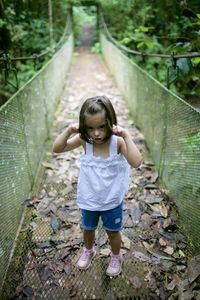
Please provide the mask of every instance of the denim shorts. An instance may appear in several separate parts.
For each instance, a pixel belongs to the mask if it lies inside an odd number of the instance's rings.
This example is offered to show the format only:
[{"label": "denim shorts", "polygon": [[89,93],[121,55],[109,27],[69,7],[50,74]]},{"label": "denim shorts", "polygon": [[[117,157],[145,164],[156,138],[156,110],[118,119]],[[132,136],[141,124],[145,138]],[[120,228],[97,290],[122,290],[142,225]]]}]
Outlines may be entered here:
[{"label": "denim shorts", "polygon": [[92,211],[81,209],[81,227],[86,230],[94,230],[98,227],[99,217],[101,217],[103,224],[104,229],[107,231],[118,231],[122,230],[123,224],[122,220],[123,214],[123,204],[121,203],[120,205],[112,209],[104,211]]}]

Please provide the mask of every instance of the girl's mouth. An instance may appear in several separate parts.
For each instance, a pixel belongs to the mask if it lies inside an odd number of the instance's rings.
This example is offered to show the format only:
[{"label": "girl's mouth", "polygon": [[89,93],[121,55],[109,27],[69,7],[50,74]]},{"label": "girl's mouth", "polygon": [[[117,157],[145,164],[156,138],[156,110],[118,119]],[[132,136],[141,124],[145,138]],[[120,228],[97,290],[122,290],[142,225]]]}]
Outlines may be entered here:
[{"label": "girl's mouth", "polygon": [[96,138],[92,140],[96,143],[101,143],[102,141],[102,139],[100,138]]}]

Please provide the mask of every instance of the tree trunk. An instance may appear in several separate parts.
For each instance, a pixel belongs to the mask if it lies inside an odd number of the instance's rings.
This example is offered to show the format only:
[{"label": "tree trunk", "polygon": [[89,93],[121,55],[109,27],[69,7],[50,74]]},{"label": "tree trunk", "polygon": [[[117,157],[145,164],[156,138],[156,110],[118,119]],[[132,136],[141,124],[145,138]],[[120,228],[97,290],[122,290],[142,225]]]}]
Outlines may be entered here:
[{"label": "tree trunk", "polygon": [[53,24],[52,9],[52,1],[50,0],[48,0],[48,6],[49,22],[49,42],[51,48],[53,44]]}]

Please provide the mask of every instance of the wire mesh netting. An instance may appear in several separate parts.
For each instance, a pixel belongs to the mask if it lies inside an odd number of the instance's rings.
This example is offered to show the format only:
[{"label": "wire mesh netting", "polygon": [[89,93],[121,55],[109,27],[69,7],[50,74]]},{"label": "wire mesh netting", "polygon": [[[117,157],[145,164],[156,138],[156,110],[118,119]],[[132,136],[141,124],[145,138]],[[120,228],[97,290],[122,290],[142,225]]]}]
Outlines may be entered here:
[{"label": "wire mesh netting", "polygon": [[165,184],[174,200],[178,208],[183,224],[198,252],[200,248],[199,221],[200,221],[200,176],[199,172],[200,164],[200,113],[180,98],[173,94],[123,54],[111,43],[107,41],[102,33],[101,39],[103,54],[110,69],[116,80],[119,87],[128,103],[131,112],[136,123],[144,134],[152,156]]},{"label": "wire mesh netting", "polygon": [[[186,261],[185,256],[187,243],[185,237],[179,232],[177,216],[173,206],[164,190],[158,186],[158,175],[151,161],[146,158],[143,135],[133,126],[133,121],[127,117],[128,112],[117,89],[115,89],[111,80],[97,63],[92,55],[81,51],[81,56],[77,52],[75,62],[71,69],[66,90],[63,95],[59,111],[56,114],[56,130],[52,133],[53,139],[70,123],[76,122],[78,117],[78,110],[81,104],[80,95],[92,90],[92,94],[96,94],[102,90],[111,97],[118,116],[118,122],[129,130],[135,142],[144,155],[144,163],[137,170],[131,169],[131,181],[129,191],[125,198],[123,212],[124,212],[122,238],[122,251],[124,259],[123,270],[122,274],[115,278],[106,277],[106,271],[110,257],[110,247],[107,236],[100,222],[96,235],[95,244],[97,253],[88,270],[84,271],[77,268],[77,261],[81,254],[83,247],[83,238],[80,226],[80,215],[79,210],[75,204],[77,178],[79,170],[79,158],[82,152],[79,148],[67,153],[52,154],[52,141],[38,177],[39,182],[34,191],[34,197],[26,201],[27,210],[32,210],[30,221],[22,228],[16,253],[13,257],[6,283],[12,285],[12,298],[29,297],[40,299],[159,299],[159,297],[166,299],[175,292],[170,290],[170,282],[177,272],[181,272],[185,269]],[[17,278],[13,274],[17,264],[21,271]],[[91,70],[91,60],[97,75],[96,77]],[[25,245],[22,250],[20,246]]]},{"label": "wire mesh netting", "polygon": [[[134,269],[134,275],[144,278],[143,269],[147,264],[144,262],[143,267],[139,266],[137,259],[132,255],[132,251],[140,248],[137,237],[141,233],[132,228],[125,228],[123,234],[127,235],[132,238],[130,249],[125,255],[123,270],[123,275],[113,280],[106,276],[106,270],[109,259],[107,252],[108,248],[108,242],[105,233],[100,223],[96,237],[96,244],[97,254],[94,262],[87,271],[80,271],[76,266],[77,261],[80,256],[82,249],[82,233],[79,226],[79,213],[74,201],[76,186],[63,200],[63,191],[66,191],[66,184],[50,184],[47,176],[43,188],[39,194],[40,206],[37,206],[37,217],[31,221],[28,227],[27,223],[22,230],[22,236],[26,232],[26,236],[25,240],[21,237],[20,242],[23,242],[23,248],[19,253],[14,255],[16,261],[17,257],[19,262],[15,262],[10,266],[10,278],[6,284],[13,285],[13,291],[15,291],[15,297],[21,297],[27,295],[30,297],[34,295],[35,299],[68,299],[72,298],[79,299],[110,299],[130,299],[145,299],[147,294],[145,280],[143,283],[143,288],[136,291],[130,283],[129,279],[132,275]],[[55,231],[55,215],[64,225]],[[18,271],[18,275],[13,276],[14,265]],[[50,209],[52,216],[48,218]],[[19,266],[21,269],[21,275],[19,272]],[[52,196],[56,194],[56,199]],[[46,203],[49,202],[48,209]],[[14,296],[11,292],[10,296]]]},{"label": "wire mesh netting", "polygon": [[[123,274],[115,278],[110,278],[105,274],[110,258],[110,247],[107,236],[100,222],[96,235],[95,244],[97,254],[89,269],[85,271],[79,270],[76,265],[82,251],[83,243],[83,238],[80,226],[80,215],[79,210],[75,203],[77,178],[79,170],[78,159],[83,150],[77,149],[72,152],[57,154],[48,152],[38,175],[38,182],[35,186],[34,192],[35,196],[26,201],[26,216],[30,216],[29,222],[24,222],[13,259],[9,269],[6,284],[11,292],[10,297],[34,297],[38,299],[138,299],[149,299],[151,292],[149,288],[150,273],[155,273],[159,259],[150,258],[142,245],[142,241],[147,240],[146,231],[152,221],[150,217],[140,223],[141,215],[137,200],[148,193],[146,189],[140,186],[141,175],[146,168],[154,170],[152,165],[142,167],[138,170],[132,170],[131,175],[133,181],[124,204],[124,228],[122,232],[122,239],[123,243],[122,252],[124,257]],[[60,109],[62,113],[58,118],[61,122],[59,130],[66,126],[66,120],[76,121],[78,102],[75,106],[74,100],[68,103],[68,97],[63,96],[63,102]],[[132,130],[132,135],[144,154],[144,145],[142,137],[136,129]],[[156,198],[163,193],[157,187],[154,194]],[[115,100],[119,115],[122,110],[121,104]],[[166,264],[162,262],[164,268],[170,268],[173,263]],[[153,236],[158,234],[158,230],[154,230]],[[120,124],[126,122],[120,119]],[[156,294],[152,290],[152,297]],[[131,127],[127,122],[126,127]]]},{"label": "wire mesh netting", "polygon": [[[61,72],[61,67],[64,60],[69,63],[72,50],[72,40],[69,41],[61,56],[61,62],[57,71],[49,64],[49,73],[43,69],[47,82],[40,78],[38,85],[40,93],[33,82],[33,95],[30,87],[14,98],[1,110],[2,118],[2,154],[1,175],[2,197],[1,218],[4,224],[1,229],[0,257],[2,269],[1,278],[4,282],[4,288],[2,292],[2,299],[138,299],[166,299],[173,292],[169,283],[173,278],[173,272],[180,274],[185,269],[186,261],[185,256],[186,240],[179,230],[179,226],[173,206],[164,190],[158,186],[158,175],[152,163],[146,159],[139,169],[131,171],[131,185],[124,203],[124,228],[122,232],[122,251],[124,259],[123,273],[115,278],[106,277],[106,269],[109,261],[110,247],[106,234],[100,222],[96,235],[95,245],[98,253],[87,271],[82,271],[77,268],[76,264],[82,250],[83,244],[79,210],[75,204],[76,185],[79,168],[78,159],[81,153],[79,149],[58,155],[52,154],[50,145],[40,169],[31,197],[30,192],[38,163],[44,150],[45,138],[49,133],[49,127],[54,106],[49,99],[55,100],[56,96],[55,89],[59,90],[62,79],[52,87],[54,81],[50,75],[58,77],[58,73],[64,76],[65,72]],[[173,194],[180,188],[179,181],[183,182],[188,189],[188,182],[192,184],[191,208],[198,192],[197,181],[188,181],[188,174],[177,175],[177,167],[182,170],[182,159],[187,152],[182,146],[186,147],[188,134],[194,135],[193,152],[189,149],[190,155],[184,158],[189,170],[194,170],[198,163],[199,136],[198,134],[199,114],[185,120],[182,113],[186,115],[195,110],[169,93],[159,84],[134,65],[135,71],[132,70],[133,66],[123,55],[116,58],[114,49],[106,48],[106,54],[120,79],[119,86],[127,91],[129,105],[136,120],[145,133],[149,147],[160,171],[167,182],[171,171],[173,184],[172,189]],[[128,112],[121,103],[118,91],[113,89],[107,77],[100,72],[96,77],[101,80],[101,85],[98,80],[92,92],[98,93],[103,90],[111,96],[116,108],[120,123],[129,129],[135,142],[143,153],[145,153],[144,138],[133,125],[132,120],[128,119],[124,112]],[[75,77],[70,82],[71,94],[63,97],[60,110],[62,114],[57,118],[59,125],[57,131],[65,128],[68,124],[77,120],[78,107],[76,89],[80,88],[79,92],[87,88]],[[84,78],[90,82],[89,73],[93,76],[90,67],[88,73],[84,67]],[[180,141],[180,148],[175,147],[175,141],[170,145],[170,139]],[[149,114],[145,113],[147,106],[145,102],[148,96],[149,102]],[[192,131],[184,124],[190,124],[195,121]],[[125,75],[120,68],[127,69],[129,76]],[[42,104],[42,108],[34,102],[38,99]],[[112,47],[103,40],[103,47]],[[198,215],[193,211],[194,223]],[[27,90],[29,98],[33,102],[27,103]],[[161,97],[168,101],[163,103],[159,101]],[[36,122],[41,112],[41,121]],[[146,88],[140,84],[145,80]],[[183,217],[186,210],[180,210]],[[198,292],[198,285],[195,289],[192,293]],[[78,74],[80,74],[80,64],[78,64]],[[26,116],[32,112],[31,119]],[[171,115],[177,109],[177,115]],[[192,229],[193,223],[188,217]],[[133,93],[132,87],[138,88]],[[44,86],[48,91],[45,95]],[[183,209],[187,208],[183,202]],[[130,77],[131,84],[127,81]],[[178,187],[173,191],[173,186]],[[177,194],[178,203],[180,198]],[[121,63],[120,67],[116,62]],[[179,282],[184,283],[178,278]]]},{"label": "wire mesh netting", "polygon": [[53,116],[53,112],[55,105],[62,90],[67,69],[71,60],[72,46],[72,35],[68,41],[48,64],[22,89],[7,102],[0,110],[0,139],[1,143],[0,152],[1,157],[0,166],[0,187],[1,185],[0,197],[1,201],[0,212],[1,225],[0,230],[0,287],[3,283],[16,238],[23,220],[23,202],[30,197],[31,191],[39,163],[44,154],[45,146],[45,141],[47,140],[49,128]]}]

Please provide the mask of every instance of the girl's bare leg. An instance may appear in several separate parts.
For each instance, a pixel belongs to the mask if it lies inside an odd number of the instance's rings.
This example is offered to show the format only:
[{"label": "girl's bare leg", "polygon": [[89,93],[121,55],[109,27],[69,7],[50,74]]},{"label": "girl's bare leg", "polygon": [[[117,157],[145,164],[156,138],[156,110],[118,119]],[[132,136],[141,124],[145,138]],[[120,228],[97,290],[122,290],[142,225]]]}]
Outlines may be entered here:
[{"label": "girl's bare leg", "polygon": [[117,254],[119,254],[121,246],[121,236],[120,232],[111,231],[107,231],[107,232],[110,242],[112,253],[116,255]]},{"label": "girl's bare leg", "polygon": [[87,249],[91,249],[93,247],[95,236],[95,230],[84,230],[83,233],[84,240],[85,246]]}]

